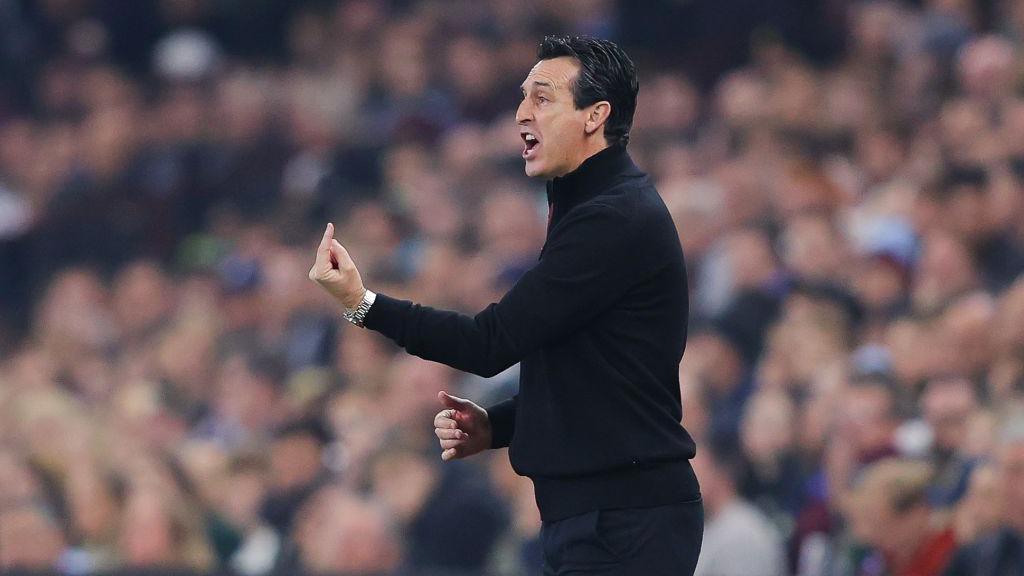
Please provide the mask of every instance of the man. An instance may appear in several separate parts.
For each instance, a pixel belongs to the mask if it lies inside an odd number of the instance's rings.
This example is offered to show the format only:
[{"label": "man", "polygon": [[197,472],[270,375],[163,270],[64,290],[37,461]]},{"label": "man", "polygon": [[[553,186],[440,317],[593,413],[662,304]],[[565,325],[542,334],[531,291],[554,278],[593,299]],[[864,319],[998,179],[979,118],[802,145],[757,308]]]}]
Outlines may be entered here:
[{"label": "man", "polygon": [[994,533],[984,534],[972,542],[959,549],[944,574],[948,576],[999,576],[1024,573],[1024,414],[1016,408],[1010,412],[999,434],[999,443],[995,450],[995,469],[998,495],[997,500],[1001,516],[998,529]]},{"label": "man", "polygon": [[720,453],[717,446],[712,448],[706,443],[701,452],[692,462],[700,482],[707,518],[699,562],[695,572],[699,576],[752,575],[769,576],[780,576],[789,572],[787,568],[784,543],[778,529],[765,514],[753,504],[738,494],[735,479],[739,474],[739,462]]},{"label": "man", "polygon": [[929,381],[926,385],[921,398],[924,419],[933,433],[933,441],[928,456],[935,470],[928,494],[930,504],[939,509],[951,509],[966,494],[969,485],[971,474],[979,462],[967,454],[966,446],[969,439],[968,429],[971,417],[978,409],[977,395],[973,382],[959,377],[940,377]]},{"label": "man", "polygon": [[870,549],[869,553],[855,561],[854,573],[858,575],[924,576],[941,574],[949,562],[955,548],[955,537],[946,519],[936,517],[927,497],[928,488],[934,473],[932,467],[926,463],[896,458],[884,458],[865,469],[852,493],[848,515],[855,540]]},{"label": "man", "polygon": [[469,401],[439,393],[445,407],[434,420],[444,460],[467,457],[489,448],[508,447],[515,472],[532,478],[541,518],[546,574],[693,574],[704,526],[699,487],[688,460],[695,455],[695,443],[681,425],[678,367],[685,344],[688,305],[685,269],[679,239],[668,211],[648,177],[633,164],[626,150],[638,88],[633,64],[625,53],[611,42],[588,38],[546,37],[539,48],[539,60],[522,85],[523,99],[516,113],[527,175],[546,179],[550,211],[546,241],[538,261],[501,300],[472,317],[426,307],[366,291],[357,268],[328,225],[309,276],[345,305],[347,319],[388,336],[412,354],[484,376],[495,375],[520,361],[520,387],[517,396],[485,409]]}]

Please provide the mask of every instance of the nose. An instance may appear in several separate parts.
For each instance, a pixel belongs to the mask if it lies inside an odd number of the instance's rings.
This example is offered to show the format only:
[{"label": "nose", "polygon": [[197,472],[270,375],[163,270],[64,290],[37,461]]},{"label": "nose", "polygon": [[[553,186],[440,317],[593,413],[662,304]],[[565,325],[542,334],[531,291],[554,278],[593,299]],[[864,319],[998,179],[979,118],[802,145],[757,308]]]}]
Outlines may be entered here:
[{"label": "nose", "polygon": [[529,100],[525,97],[520,103],[517,109],[515,117],[517,124],[523,124],[532,118],[532,111],[529,105]]}]

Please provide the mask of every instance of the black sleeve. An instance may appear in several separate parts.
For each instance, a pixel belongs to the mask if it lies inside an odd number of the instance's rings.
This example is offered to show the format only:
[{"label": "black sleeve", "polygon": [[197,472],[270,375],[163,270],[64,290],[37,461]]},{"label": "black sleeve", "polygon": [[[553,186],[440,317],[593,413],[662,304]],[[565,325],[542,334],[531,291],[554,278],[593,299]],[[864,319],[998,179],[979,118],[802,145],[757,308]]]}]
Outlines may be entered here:
[{"label": "black sleeve", "polygon": [[510,445],[514,431],[515,418],[518,394],[486,409],[491,427],[492,439],[490,448],[502,448]]},{"label": "black sleeve", "polygon": [[574,208],[551,234],[540,262],[525,274],[503,298],[472,317],[455,312],[439,310],[380,294],[365,319],[366,327],[382,333],[414,355],[486,377],[502,372],[547,342],[573,332],[621,298],[631,285],[637,260],[629,217],[616,207],[592,203]]}]

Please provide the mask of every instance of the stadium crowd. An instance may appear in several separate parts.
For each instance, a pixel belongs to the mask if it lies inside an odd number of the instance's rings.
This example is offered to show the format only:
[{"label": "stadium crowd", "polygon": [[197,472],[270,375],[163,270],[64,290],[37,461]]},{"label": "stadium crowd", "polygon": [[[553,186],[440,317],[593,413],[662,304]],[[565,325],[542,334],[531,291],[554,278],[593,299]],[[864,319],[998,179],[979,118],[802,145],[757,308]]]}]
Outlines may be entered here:
[{"label": "stadium crowd", "polygon": [[[501,296],[533,262],[545,238],[544,185],[524,178],[512,113],[543,33],[575,32],[621,39],[640,67],[641,90],[629,151],[655,181],[676,222],[691,275],[691,333],[680,371],[684,424],[698,441],[697,469],[708,517],[699,575],[837,575],[1024,574],[1024,278],[1024,9],[1024,2],[954,0],[822,2],[810,13],[798,2],[710,2],[721,10],[747,10],[748,27],[701,30],[718,17],[701,2],[523,1],[352,1],[111,0],[0,0],[0,568],[62,572],[501,576],[538,573],[540,524],[529,480],[514,475],[503,450],[442,465],[431,428],[440,389],[485,403],[515,391],[516,369],[486,380],[405,355],[376,334],[351,327],[306,276],[323,224],[332,220],[372,289],[473,314]],[[777,6],[766,16],[748,4]]]}]

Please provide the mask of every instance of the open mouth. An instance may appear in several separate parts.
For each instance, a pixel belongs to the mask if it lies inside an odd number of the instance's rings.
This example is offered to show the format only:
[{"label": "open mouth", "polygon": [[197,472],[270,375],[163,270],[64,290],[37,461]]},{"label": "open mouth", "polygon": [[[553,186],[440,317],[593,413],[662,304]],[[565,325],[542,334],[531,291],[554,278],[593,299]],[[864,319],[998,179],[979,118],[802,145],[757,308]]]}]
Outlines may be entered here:
[{"label": "open mouth", "polygon": [[540,144],[539,140],[533,134],[523,133],[521,135],[524,141],[524,148],[522,154],[525,159],[529,159],[535,156],[536,150]]}]

